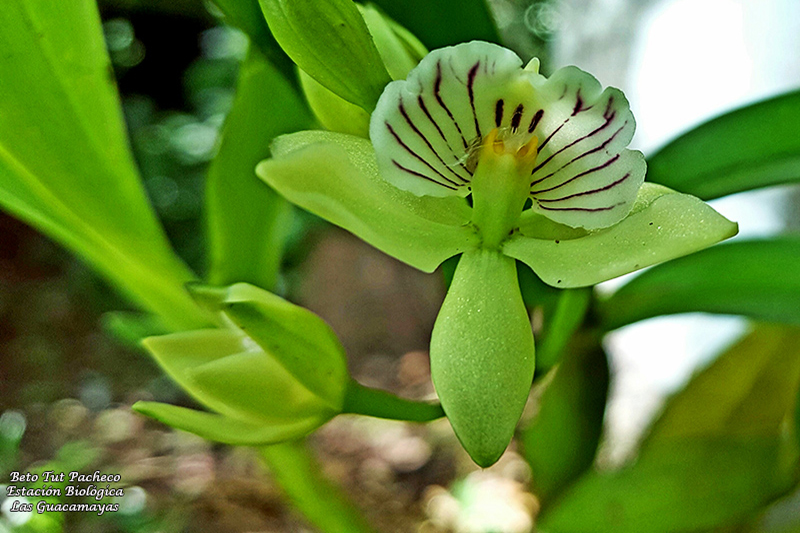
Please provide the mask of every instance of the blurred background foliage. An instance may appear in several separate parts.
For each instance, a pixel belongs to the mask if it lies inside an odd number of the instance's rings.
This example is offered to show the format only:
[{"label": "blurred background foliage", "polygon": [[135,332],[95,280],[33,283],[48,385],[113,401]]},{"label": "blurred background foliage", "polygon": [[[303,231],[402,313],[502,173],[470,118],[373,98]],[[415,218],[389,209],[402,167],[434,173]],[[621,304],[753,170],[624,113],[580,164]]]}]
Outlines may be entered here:
[{"label": "blurred background foliage", "polygon": [[[601,334],[649,317],[698,311],[797,325],[800,281],[796,188],[746,198],[728,217],[741,222],[745,238],[647,271],[617,291],[560,291],[544,286],[524,267],[519,270],[537,338],[540,369],[518,446],[489,471],[478,471],[459,447],[445,421],[421,426],[340,416],[312,438],[326,475],[342,483],[377,531],[527,532],[537,515],[541,531],[692,531],[791,533],[800,531],[800,494],[797,490],[800,340],[795,327],[763,324],[738,327],[701,356],[667,355],[687,362],[682,378],[645,399],[650,408],[633,415],[619,405],[639,402],[635,394],[618,399],[631,375],[620,331],[600,342]],[[121,511],[98,518],[92,515],[35,516],[27,521],[3,509],[0,531],[296,531],[308,527],[287,505],[275,482],[248,450],[223,448],[142,420],[126,407],[139,398],[193,405],[138,347],[140,336],[167,331],[162,321],[142,319],[111,285],[48,238],[4,213],[0,216],[0,471],[98,469],[121,473],[127,486]],[[290,87],[297,87],[293,67],[271,37],[255,3],[226,0],[214,4],[195,0],[102,0],[99,7],[133,153],[147,193],[173,248],[194,272],[227,283],[248,275],[214,261],[204,212],[208,191],[226,149],[224,136],[250,46],[264,54]],[[426,352],[430,329],[445,291],[440,280],[405,267],[313,217],[299,212],[282,229],[285,250],[276,279],[258,280],[317,312],[331,324],[347,349],[351,371],[361,382],[420,399],[431,395]],[[474,38],[503,42],[525,57],[540,56],[545,74],[568,62],[590,70],[604,83],[623,87],[633,103],[638,85],[628,79],[644,32],[669,15],[668,2],[527,0],[394,2],[375,2],[432,48]],[[668,140],[647,131],[646,113],[636,113],[651,165],[648,179],[709,199],[798,180],[800,100],[796,91],[711,121],[658,151],[650,149]],[[718,112],[800,85],[800,69],[778,45],[766,48],[791,82],[782,82],[695,116],[685,129]],[[279,117],[265,104],[260,114],[238,118],[244,131],[285,120],[268,135],[305,127],[311,119],[298,108]],[[780,212],[779,237],[748,233],[746,213]],[[760,8],[745,0],[707,1],[707,10],[734,14],[734,24]],[[632,350],[657,374],[674,372],[659,366],[653,333]],[[797,7],[777,0],[762,3],[760,10],[781,14],[796,27]],[[661,408],[661,416],[647,431],[647,417]],[[675,45],[692,40],[676,27]],[[681,75],[680,60],[663,67]],[[625,433],[625,420],[640,420]],[[730,21],[723,15],[708,26]]]}]

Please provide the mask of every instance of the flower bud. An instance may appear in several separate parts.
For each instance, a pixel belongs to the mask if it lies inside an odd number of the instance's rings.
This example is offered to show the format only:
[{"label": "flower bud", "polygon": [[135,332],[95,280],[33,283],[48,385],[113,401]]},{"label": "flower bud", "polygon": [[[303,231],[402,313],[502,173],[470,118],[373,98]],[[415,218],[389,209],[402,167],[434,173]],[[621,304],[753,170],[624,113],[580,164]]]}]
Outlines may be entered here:
[{"label": "flower bud", "polygon": [[246,284],[237,284],[225,289],[190,288],[209,306],[214,295],[218,297],[217,307],[232,324],[229,328],[191,331],[145,339],[144,345],[171,377],[198,401],[216,413],[207,413],[154,402],[139,402],[133,408],[174,427],[195,433],[211,440],[233,444],[267,444],[301,437],[341,412],[349,379],[343,349],[330,328],[319,317],[268,292]]}]

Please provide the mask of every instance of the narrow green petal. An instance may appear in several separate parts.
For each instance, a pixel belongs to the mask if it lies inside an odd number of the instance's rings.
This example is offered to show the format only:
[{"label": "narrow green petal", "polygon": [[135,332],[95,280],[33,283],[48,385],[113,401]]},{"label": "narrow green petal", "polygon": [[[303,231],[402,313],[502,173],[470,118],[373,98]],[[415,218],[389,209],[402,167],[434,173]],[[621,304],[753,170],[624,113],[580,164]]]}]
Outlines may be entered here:
[{"label": "narrow green petal", "polygon": [[657,185],[644,184],[630,215],[617,225],[568,240],[531,238],[519,233],[503,244],[503,253],[527,263],[545,283],[561,288],[571,288],[593,285],[645,267],[698,251],[736,234],[739,226],[720,215],[709,206],[693,196],[678,193]]},{"label": "narrow green petal", "polygon": [[432,378],[445,412],[463,446],[477,464],[486,468],[497,461],[509,444],[529,394],[534,372],[534,343],[531,326],[520,293],[514,261],[494,251],[476,250],[463,254],[432,332],[430,352]]},{"label": "narrow green petal", "polygon": [[324,420],[310,418],[295,422],[276,425],[256,425],[219,415],[156,402],[137,402],[132,407],[135,411],[155,419],[172,427],[195,434],[208,440],[234,445],[258,445],[271,444],[294,439],[304,436],[322,424]]},{"label": "narrow green petal", "polygon": [[348,230],[386,253],[423,271],[432,272],[445,259],[479,245],[478,236],[469,225],[470,209],[464,200],[457,198],[434,198],[418,197],[393,186],[378,175],[374,150],[367,139],[329,132],[309,131],[279,137],[273,145],[273,158],[258,164],[257,174],[290,201],[327,220]]}]

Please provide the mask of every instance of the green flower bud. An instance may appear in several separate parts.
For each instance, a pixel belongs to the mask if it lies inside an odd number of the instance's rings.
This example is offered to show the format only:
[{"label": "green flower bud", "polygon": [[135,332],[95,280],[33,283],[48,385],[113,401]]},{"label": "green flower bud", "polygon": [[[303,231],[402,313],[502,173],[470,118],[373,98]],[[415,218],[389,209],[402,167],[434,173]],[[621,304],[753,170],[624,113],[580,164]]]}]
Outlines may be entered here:
[{"label": "green flower bud", "polygon": [[347,371],[344,351],[331,329],[319,317],[268,292],[246,284],[237,284],[222,290],[192,289],[207,306],[217,297],[217,307],[231,324],[230,328],[193,331],[148,338],[143,343],[165,371],[196,399],[215,413],[208,413],[152,402],[138,402],[134,409],[174,427],[195,433],[211,440],[233,444],[267,444],[300,437],[315,429],[342,411],[345,395],[350,379]]}]

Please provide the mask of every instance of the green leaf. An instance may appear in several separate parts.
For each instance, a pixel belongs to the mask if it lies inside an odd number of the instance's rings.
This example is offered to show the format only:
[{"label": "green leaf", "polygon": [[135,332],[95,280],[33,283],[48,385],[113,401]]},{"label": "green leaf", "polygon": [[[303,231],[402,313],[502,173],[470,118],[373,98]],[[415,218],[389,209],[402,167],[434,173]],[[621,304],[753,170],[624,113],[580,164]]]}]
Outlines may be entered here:
[{"label": "green leaf", "polygon": [[129,149],[110,63],[106,52],[95,2],[88,0],[54,3],[41,0],[9,0],[0,11],[0,50],[0,69],[4,76],[0,88],[0,206],[44,232],[93,264],[97,269],[141,305],[161,315],[171,327],[196,327],[208,321],[183,290],[182,283],[195,277],[173,253],[142,189]]},{"label": "green leaf", "polygon": [[391,80],[364,21],[352,0],[260,0],[262,10],[274,37],[289,56],[299,67],[321,84],[346,100],[371,112],[384,88]]},{"label": "green leaf", "polygon": [[298,382],[326,403],[335,412],[341,411],[346,386],[349,381],[344,351],[335,334],[323,320],[308,310],[290,303],[277,296],[247,284],[236,284],[229,288],[222,308],[227,317],[240,328],[267,353],[271,356]]},{"label": "green leaf", "polygon": [[727,113],[695,128],[672,141],[648,159],[648,180],[707,200],[743,191],[800,180],[800,138],[797,134],[796,124],[800,121],[800,91],[795,91]]},{"label": "green leaf", "polygon": [[271,289],[276,283],[284,246],[292,218],[291,207],[284,199],[255,176],[255,165],[269,155],[269,146],[275,136],[307,127],[312,122],[306,107],[294,89],[256,52],[251,52],[241,70],[235,103],[227,119],[219,152],[209,167],[206,189],[206,200],[211,264],[207,280],[214,285],[227,285],[237,282],[246,282]]},{"label": "green leaf", "polygon": [[540,518],[540,530],[555,533],[579,532],[658,533],[691,532],[738,524],[746,520],[761,507],[789,489],[796,480],[800,450],[787,429],[786,422],[793,412],[800,381],[800,330],[774,326],[758,326],[756,330],[721,356],[712,365],[695,377],[685,389],[669,402],[659,420],[655,423],[636,460],[621,470],[614,472],[591,471],[568,490],[555,505],[544,511]]},{"label": "green leaf", "polygon": [[600,346],[589,349],[578,349],[568,353],[555,371],[555,376],[550,380],[540,398],[538,411],[529,425],[521,431],[521,440],[525,457],[531,467],[534,492],[541,501],[548,502],[592,465],[602,430],[604,412],[609,380],[609,372],[605,356]]},{"label": "green leaf", "polygon": [[329,132],[309,131],[278,137],[273,146],[274,158],[258,164],[257,174],[290,201],[327,220],[346,229],[386,253],[423,271],[432,272],[446,259],[479,244],[479,237],[469,225],[470,209],[462,199],[453,197],[447,198],[419,197],[390,185],[379,175],[372,147],[367,139]]},{"label": "green leaf", "polygon": [[274,68],[278,70],[284,77],[286,82],[296,84],[296,80],[294,72],[295,68],[293,64],[280,47],[270,31],[263,14],[258,0],[213,0],[215,5],[225,14],[225,22],[242,30]]},{"label": "green leaf", "polygon": [[364,518],[348,500],[339,487],[322,474],[324,469],[317,463],[304,442],[294,441],[275,446],[261,447],[259,451],[267,463],[271,477],[279,483],[288,499],[301,509],[308,520],[321,531],[328,533],[370,533],[375,531],[367,525]]},{"label": "green leaf", "polygon": [[779,322],[800,323],[800,269],[800,236],[782,236],[769,239],[731,242],[656,267],[636,277],[599,305],[603,326],[609,330],[647,318],[660,315],[689,312],[703,312],[745,315],[753,318]]},{"label": "green leaf", "polygon": [[[571,229],[563,238],[533,238],[525,235],[529,230],[525,227],[503,244],[503,253],[526,263],[546,283],[561,288],[569,288],[593,285],[648,266],[697,251],[737,234],[737,226],[720,215],[709,206],[696,198],[655,185],[645,183],[630,214],[619,223],[611,227],[586,234]],[[531,215],[527,223],[529,228],[547,224]]]},{"label": "green leaf", "polygon": [[155,419],[169,426],[189,432],[212,441],[235,445],[259,445],[276,443],[297,438],[306,434],[320,425],[322,421],[313,418],[277,425],[273,424],[265,425],[258,425],[224,416],[156,402],[146,402],[140,401],[133,404],[132,409],[137,412]]},{"label": "green leaf", "polygon": [[499,36],[486,1],[482,0],[407,0],[400,2],[393,0],[376,0],[374,3],[381,7],[390,17],[412,32],[430,49],[438,48],[472,40],[479,40],[500,43]]},{"label": "green leaf", "polygon": [[529,394],[535,368],[534,343],[531,326],[518,286],[515,262],[495,251],[479,249],[462,255],[432,332],[430,350],[432,379],[445,412],[460,442],[478,465],[487,467],[496,462],[508,446]]}]

